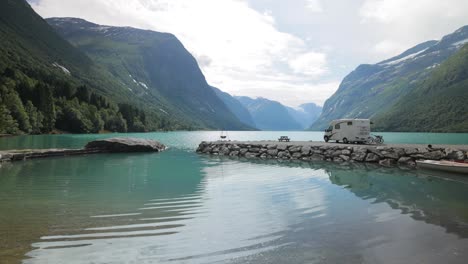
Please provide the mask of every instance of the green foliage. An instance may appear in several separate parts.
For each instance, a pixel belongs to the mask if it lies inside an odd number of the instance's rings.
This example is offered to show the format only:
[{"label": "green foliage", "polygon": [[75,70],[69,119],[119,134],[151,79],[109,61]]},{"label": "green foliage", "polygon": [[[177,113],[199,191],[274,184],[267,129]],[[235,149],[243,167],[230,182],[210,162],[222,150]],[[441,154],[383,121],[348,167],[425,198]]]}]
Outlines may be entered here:
[{"label": "green foliage", "polygon": [[[436,74],[437,68],[458,51],[459,43],[466,39],[468,32],[468,25],[446,36],[439,41],[430,41],[422,43],[408,50],[397,56],[373,65],[361,65],[345,77],[337,91],[325,103],[321,116],[310,129],[319,130],[326,128],[331,120],[343,118],[369,118],[375,120],[390,112],[395,112],[400,106],[396,105],[402,100],[411,100],[410,97],[421,96],[425,99],[425,94],[415,95],[412,91],[418,89],[422,82]],[[407,127],[391,126],[385,126],[381,123],[381,129],[413,131],[425,128],[436,129],[431,126],[412,125]],[[440,88],[445,88],[452,85],[448,82],[439,82]],[[406,113],[400,111],[401,118],[405,118]],[[412,107],[405,110],[411,115]],[[417,102],[425,104],[422,100]]]},{"label": "green foliage", "polygon": [[[3,102],[6,107],[9,111],[11,116],[18,124],[20,130],[26,132],[24,133],[28,133],[31,131],[31,127],[29,117],[26,112],[20,99],[17,92],[4,86],[1,90],[0,94],[2,98],[4,98]],[[5,85],[12,87],[15,83],[11,81]]]},{"label": "green foliage", "polygon": [[0,104],[0,134],[17,134],[19,131],[18,123],[14,120],[6,106]]},{"label": "green foliage", "polygon": [[145,127],[146,117],[145,113],[136,108],[131,105],[127,104],[119,104],[119,109],[122,114],[123,118],[128,121],[127,122],[128,129],[135,132],[145,132]]},{"label": "green foliage", "polygon": [[[158,108],[153,108],[151,97],[141,98],[133,96],[124,84],[115,79],[110,72],[96,64],[82,52],[61,37],[38,15],[34,12],[25,0],[0,1],[0,81],[1,133],[48,133],[56,129],[79,133],[94,133],[104,130],[119,132],[187,128],[191,127],[180,121],[173,121],[161,114]],[[127,128],[127,122],[117,106],[121,101],[138,108],[138,119],[129,121],[133,127]]]},{"label": "green foliage", "polygon": [[44,115],[33,105],[31,101],[28,100],[25,106],[25,109],[28,116],[31,127],[30,133],[34,134],[38,134],[41,133],[43,126]]},{"label": "green foliage", "polygon": [[468,45],[465,45],[459,52],[454,55],[432,72],[431,76],[415,85],[413,89],[409,94],[398,101],[392,109],[376,117],[375,122],[377,130],[396,131],[418,131],[441,132],[468,132]]},{"label": "green foliage", "polygon": [[76,133],[98,133],[104,130],[115,132],[143,132],[148,130],[148,124],[145,112],[129,104],[123,104],[117,105],[107,98],[90,91],[86,86],[73,87],[71,83],[60,81],[50,81],[49,76],[39,76],[39,80],[30,78],[20,71],[7,68],[0,76],[0,98],[1,116],[0,133],[16,134],[21,133],[30,133],[35,134],[51,132],[56,129]]},{"label": "green foliage", "polygon": [[43,127],[43,132],[47,133],[52,131],[54,129],[56,118],[55,106],[53,94],[52,87],[40,81],[35,88],[37,95],[38,105],[38,109],[42,112],[44,116]]},{"label": "green foliage", "polygon": [[142,110],[146,110],[143,106],[148,105],[152,111],[147,111],[146,122],[139,117],[133,121],[133,114],[124,110],[123,116],[127,120],[129,130],[142,131],[141,123],[146,124],[146,130],[156,127],[160,129],[204,129],[208,128],[243,129],[253,129],[240,122],[238,118],[228,109],[207,83],[193,56],[187,51],[176,37],[170,34],[130,28],[108,27],[106,31],[98,30],[100,26],[81,19],[71,18],[51,18],[46,20],[54,27],[56,31],[91,58],[94,62],[112,74],[112,78],[127,91],[132,94],[126,98],[136,98],[141,99],[137,104],[127,101],[119,101],[135,106]]}]

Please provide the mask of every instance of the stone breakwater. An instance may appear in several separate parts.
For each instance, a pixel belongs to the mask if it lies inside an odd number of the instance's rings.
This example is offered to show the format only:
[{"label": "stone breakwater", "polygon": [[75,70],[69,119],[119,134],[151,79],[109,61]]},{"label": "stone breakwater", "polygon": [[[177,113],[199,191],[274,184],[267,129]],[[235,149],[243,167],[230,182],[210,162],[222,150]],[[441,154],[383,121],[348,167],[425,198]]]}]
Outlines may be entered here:
[{"label": "stone breakwater", "polygon": [[109,139],[103,139],[90,142],[82,149],[38,149],[12,150],[0,151],[0,162],[13,161],[19,161],[29,159],[63,156],[85,155],[89,154],[110,153],[120,153],[143,152],[158,152],[166,150],[166,146],[156,141],[152,140],[133,138],[111,138]]},{"label": "stone breakwater", "polygon": [[438,146],[430,147],[422,145],[383,145],[379,146],[367,145],[356,145],[338,144],[319,142],[291,142],[287,143],[279,142],[254,142],[217,141],[213,142],[202,142],[197,149],[197,153],[236,157],[267,159],[292,160],[314,161],[315,160],[331,161],[339,163],[350,162],[356,162],[377,163],[384,166],[400,165],[404,165],[412,167],[416,166],[416,160],[464,160],[468,159],[468,147],[457,148],[457,146]]}]

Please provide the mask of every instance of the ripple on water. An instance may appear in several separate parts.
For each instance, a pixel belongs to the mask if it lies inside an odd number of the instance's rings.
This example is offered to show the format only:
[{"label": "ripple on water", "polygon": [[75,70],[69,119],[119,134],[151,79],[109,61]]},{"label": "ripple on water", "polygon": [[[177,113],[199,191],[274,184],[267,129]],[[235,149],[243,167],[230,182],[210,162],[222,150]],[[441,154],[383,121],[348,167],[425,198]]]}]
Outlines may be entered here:
[{"label": "ripple on water", "polygon": [[[468,221],[462,214],[468,209],[462,201],[467,201],[466,187],[453,182],[435,182],[414,176],[411,172],[384,170],[351,169],[335,166],[311,169],[305,165],[267,164],[260,162],[247,162],[210,158],[208,164],[196,168],[203,177],[193,180],[185,168],[172,176],[158,176],[159,163],[152,172],[144,171],[141,176],[145,185],[135,187],[139,182],[134,175],[111,179],[122,180],[125,187],[123,192],[139,197],[119,206],[127,200],[113,198],[111,209],[105,202],[87,215],[88,222],[78,227],[70,223],[41,237],[41,241],[31,244],[36,248],[28,253],[25,263],[62,263],[65,258],[68,263],[124,263],[128,262],[147,263],[285,263],[389,263],[394,255],[412,262],[437,263],[444,259],[451,263],[457,263],[458,258],[451,253],[455,247],[457,253],[467,258],[468,245],[454,233],[462,237]],[[153,165],[154,160],[142,157],[145,163]],[[97,194],[105,186],[98,180]],[[171,193],[172,189],[182,188],[180,192]],[[86,205],[80,213],[86,215]],[[190,187],[182,185],[191,180]]]}]

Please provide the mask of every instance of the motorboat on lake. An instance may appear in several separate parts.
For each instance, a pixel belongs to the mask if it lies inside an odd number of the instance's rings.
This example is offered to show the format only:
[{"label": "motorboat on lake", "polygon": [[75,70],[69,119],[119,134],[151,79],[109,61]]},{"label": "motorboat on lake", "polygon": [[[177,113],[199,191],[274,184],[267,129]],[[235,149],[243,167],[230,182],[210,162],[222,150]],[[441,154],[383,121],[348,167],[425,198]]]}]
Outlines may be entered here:
[{"label": "motorboat on lake", "polygon": [[465,174],[468,175],[468,163],[443,160],[438,161],[434,160],[418,160],[416,162],[419,168],[433,170],[437,170],[455,173]]}]

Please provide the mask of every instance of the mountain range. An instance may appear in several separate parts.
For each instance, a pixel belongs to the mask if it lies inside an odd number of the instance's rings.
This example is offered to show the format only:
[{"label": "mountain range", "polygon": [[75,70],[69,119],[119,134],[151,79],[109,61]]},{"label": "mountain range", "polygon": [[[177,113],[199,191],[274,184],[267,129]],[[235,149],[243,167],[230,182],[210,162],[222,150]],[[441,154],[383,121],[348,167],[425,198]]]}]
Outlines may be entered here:
[{"label": "mountain range", "polygon": [[275,131],[286,130],[303,130],[312,124],[319,115],[322,108],[312,103],[302,105],[297,109],[285,106],[279,102],[263,98],[252,98],[244,96],[237,96],[232,98],[238,101],[251,115],[256,128],[263,130],[271,130]]},{"label": "mountain range", "polygon": [[46,20],[60,35],[86,54],[94,61],[108,70],[114,78],[126,87],[136,98],[153,98],[152,106],[159,109],[162,113],[179,117],[193,126],[198,126],[215,129],[248,129],[249,127],[240,122],[218,97],[208,84],[195,59],[175,36],[171,34],[125,27],[115,27],[98,25],[81,19],[73,18],[51,18]]},{"label": "mountain range", "polygon": [[[376,129],[392,131],[468,131],[455,124],[461,119],[468,119],[466,104],[454,99],[452,107],[458,110],[456,112],[446,108],[444,114],[445,122],[439,122],[435,125],[426,125],[422,123],[432,123],[431,115],[419,116],[417,121],[407,121],[402,127],[394,120],[401,119],[415,118],[413,112],[416,108],[429,110],[437,101],[433,94],[425,93],[428,82],[435,82],[434,77],[439,75],[438,88],[440,94],[447,98],[456,99],[457,95],[453,89],[458,88],[458,96],[465,97],[468,91],[459,87],[455,87],[453,81],[461,84],[466,76],[462,77],[461,72],[456,79],[452,73],[447,73],[448,69],[455,71],[454,64],[461,67],[460,63],[453,63],[459,61],[463,54],[460,50],[468,41],[468,25],[444,37],[439,41],[428,41],[420,44],[408,50],[397,56],[372,65],[366,64],[362,65],[345,77],[336,93],[325,102],[322,114],[316,122],[312,125],[311,129],[318,130],[326,128],[331,120],[343,118],[371,118],[376,120]],[[404,113],[400,111],[404,105],[408,106],[409,102],[416,104],[411,107],[406,107]],[[447,60],[451,60],[452,66],[443,65]],[[445,83],[439,80],[449,78]],[[386,122],[393,119],[391,124]],[[395,117],[396,113],[400,115]]]},{"label": "mountain range", "polygon": [[253,119],[252,115],[249,111],[245,106],[241,104],[241,102],[229,94],[215,87],[212,87],[212,88],[220,99],[221,99],[231,112],[235,114],[238,119],[245,124],[246,124],[254,128],[257,128],[257,126]]},{"label": "mountain range", "polygon": [[464,45],[461,49],[433,71],[429,77],[416,85],[407,95],[402,98],[388,111],[382,113],[377,116],[374,121],[377,130],[384,131],[418,131],[423,132],[427,131],[438,132],[468,132],[468,45]]},{"label": "mountain range", "polygon": [[30,133],[35,134],[65,131],[74,133],[121,132],[141,132],[159,130],[223,129],[228,130],[301,130],[308,128],[316,130],[325,128],[331,120],[342,118],[373,118],[374,130],[393,131],[468,132],[468,89],[468,50],[468,26],[463,27],[437,41],[431,40],[415,46],[399,55],[375,64],[362,64],[345,77],[336,93],[327,100],[323,108],[311,103],[292,108],[268,99],[233,96],[208,84],[195,59],[175,36],[171,34],[126,27],[103,26],[76,18],[56,18],[42,19],[25,0],[7,0],[0,3],[0,134]]},{"label": "mountain range", "polygon": [[207,83],[195,59],[184,47],[176,37],[170,34],[124,27],[111,27],[94,24],[81,19],[69,18],[53,18],[46,21],[36,14],[25,0],[10,1],[0,1],[0,88],[0,133],[49,133],[55,129],[78,133],[98,132],[102,130],[125,132],[130,131],[140,131],[186,129],[254,129],[239,120],[226,106]]},{"label": "mountain range", "polygon": [[304,130],[310,127],[319,117],[322,111],[322,107],[317,105],[314,103],[305,103],[307,104],[298,105],[300,106],[296,108],[290,107],[286,107],[289,113],[301,126]]}]

